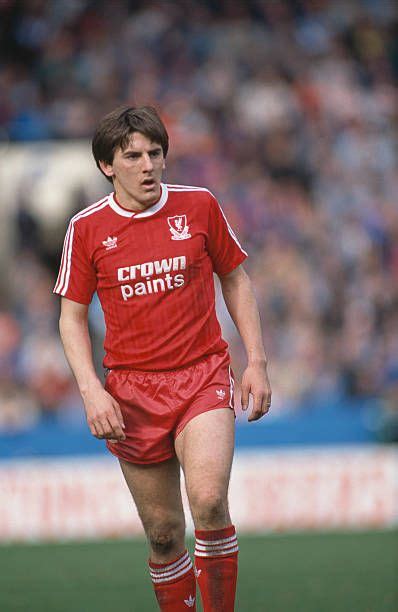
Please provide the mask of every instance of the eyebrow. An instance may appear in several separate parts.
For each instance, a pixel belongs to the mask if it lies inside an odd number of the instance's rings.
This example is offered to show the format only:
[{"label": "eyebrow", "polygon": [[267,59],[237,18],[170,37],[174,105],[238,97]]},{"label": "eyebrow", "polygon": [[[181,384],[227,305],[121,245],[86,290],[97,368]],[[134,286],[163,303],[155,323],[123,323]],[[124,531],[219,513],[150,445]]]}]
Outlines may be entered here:
[{"label": "eyebrow", "polygon": [[[137,151],[130,149],[126,149],[128,150],[123,151],[123,156],[127,156],[132,154],[139,155],[140,155],[144,152],[142,151]],[[159,145],[152,148],[147,152],[149,153],[160,152],[162,149],[163,148]]]}]

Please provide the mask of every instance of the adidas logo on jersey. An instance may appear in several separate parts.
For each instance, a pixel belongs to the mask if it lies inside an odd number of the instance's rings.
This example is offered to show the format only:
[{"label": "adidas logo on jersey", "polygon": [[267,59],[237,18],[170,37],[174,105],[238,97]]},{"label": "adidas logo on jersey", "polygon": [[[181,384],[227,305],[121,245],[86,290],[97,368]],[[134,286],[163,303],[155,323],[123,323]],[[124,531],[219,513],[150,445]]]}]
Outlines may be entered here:
[{"label": "adidas logo on jersey", "polygon": [[106,250],[109,250],[117,247],[117,237],[112,237],[108,236],[107,239],[102,242],[102,243],[106,248]]},{"label": "adidas logo on jersey", "polygon": [[223,399],[225,398],[225,394],[226,394],[224,390],[222,389],[217,389],[216,392],[218,399],[222,400]]},{"label": "adidas logo on jersey", "polygon": [[167,220],[171,234],[172,234],[171,239],[174,240],[184,240],[190,238],[192,234],[189,234],[189,227],[187,224],[187,219],[186,215],[180,215],[178,216],[168,217]]},{"label": "adidas logo on jersey", "polygon": [[184,599],[184,601],[185,605],[189,607],[193,607],[195,602],[195,596],[194,598],[191,594],[188,599]]}]

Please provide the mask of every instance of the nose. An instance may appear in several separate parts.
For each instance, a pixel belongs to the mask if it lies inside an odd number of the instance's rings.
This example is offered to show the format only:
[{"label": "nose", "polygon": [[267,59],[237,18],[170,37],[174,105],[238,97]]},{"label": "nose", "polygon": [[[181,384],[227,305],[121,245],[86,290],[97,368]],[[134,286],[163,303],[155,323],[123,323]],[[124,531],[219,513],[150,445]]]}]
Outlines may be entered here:
[{"label": "nose", "polygon": [[143,156],[143,167],[144,171],[149,172],[153,169],[153,162],[149,154],[145,153]]}]

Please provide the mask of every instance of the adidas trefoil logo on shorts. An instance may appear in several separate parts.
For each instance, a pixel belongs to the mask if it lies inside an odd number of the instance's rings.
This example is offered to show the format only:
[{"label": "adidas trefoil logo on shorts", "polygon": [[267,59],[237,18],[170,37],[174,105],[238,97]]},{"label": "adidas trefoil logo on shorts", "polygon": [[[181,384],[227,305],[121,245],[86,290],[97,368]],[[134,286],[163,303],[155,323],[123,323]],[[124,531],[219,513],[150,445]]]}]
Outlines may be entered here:
[{"label": "adidas trefoil logo on shorts", "polygon": [[225,391],[222,389],[217,389],[216,392],[218,399],[222,400],[223,399],[225,398]]},{"label": "adidas trefoil logo on shorts", "polygon": [[108,238],[101,243],[106,247],[106,250],[109,250],[117,247],[117,237],[114,237],[108,236]]},{"label": "adidas trefoil logo on shorts", "polygon": [[202,571],[201,569],[196,569],[198,568],[194,567],[194,572],[197,579],[200,575]]},{"label": "adidas trefoil logo on shorts", "polygon": [[172,234],[171,239],[174,240],[184,240],[190,238],[192,234],[189,234],[189,227],[187,224],[187,218],[185,214],[184,215],[180,215],[167,218],[167,220],[171,234]]},{"label": "adidas trefoil logo on shorts", "polygon": [[195,596],[194,598],[191,594],[188,599],[184,599],[184,603],[189,607],[193,607],[195,602]]}]

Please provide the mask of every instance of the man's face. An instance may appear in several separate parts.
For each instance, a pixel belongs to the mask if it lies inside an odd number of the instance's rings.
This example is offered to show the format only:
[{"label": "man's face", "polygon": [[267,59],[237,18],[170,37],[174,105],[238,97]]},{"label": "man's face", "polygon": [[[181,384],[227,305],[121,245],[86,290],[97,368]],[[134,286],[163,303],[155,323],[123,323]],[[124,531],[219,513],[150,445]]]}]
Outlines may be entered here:
[{"label": "man's face", "polygon": [[102,169],[107,176],[112,177],[116,193],[121,196],[127,196],[138,204],[140,208],[144,209],[156,202],[160,196],[160,184],[165,162],[161,145],[150,140],[144,135],[138,132],[133,132],[130,137],[130,141],[124,150],[117,148],[112,164],[100,163]]}]

